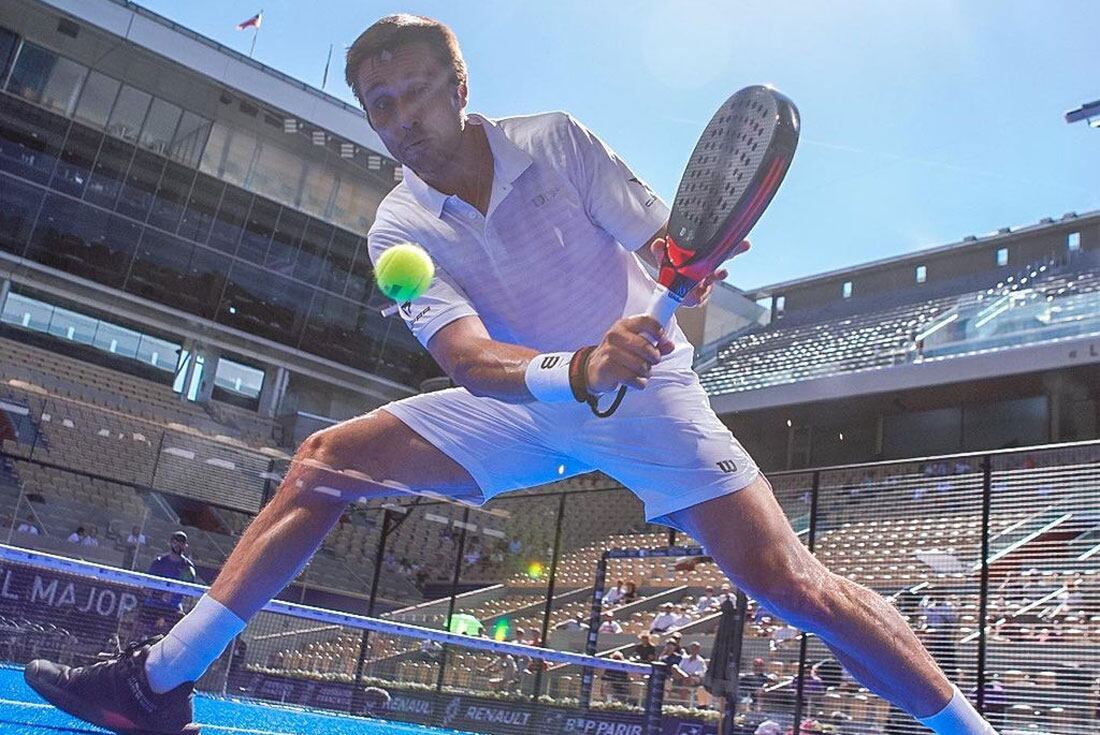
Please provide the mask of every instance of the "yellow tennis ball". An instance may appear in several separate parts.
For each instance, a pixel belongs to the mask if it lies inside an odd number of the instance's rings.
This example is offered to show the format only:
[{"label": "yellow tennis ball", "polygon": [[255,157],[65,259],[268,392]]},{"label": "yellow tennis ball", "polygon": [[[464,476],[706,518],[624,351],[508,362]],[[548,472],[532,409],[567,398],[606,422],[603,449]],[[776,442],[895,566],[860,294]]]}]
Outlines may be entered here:
[{"label": "yellow tennis ball", "polygon": [[375,267],[375,279],[382,292],[388,297],[400,303],[411,301],[423,294],[430,286],[434,273],[434,264],[427,252],[418,245],[411,243],[402,243],[391,247],[381,254]]}]

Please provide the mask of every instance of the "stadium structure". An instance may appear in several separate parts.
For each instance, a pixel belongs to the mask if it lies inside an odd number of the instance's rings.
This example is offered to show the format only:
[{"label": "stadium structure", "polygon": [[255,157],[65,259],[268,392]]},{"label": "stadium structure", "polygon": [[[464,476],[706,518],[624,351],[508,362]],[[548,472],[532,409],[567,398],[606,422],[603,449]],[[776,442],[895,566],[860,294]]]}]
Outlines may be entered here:
[{"label": "stadium structure", "polygon": [[[381,318],[364,241],[376,206],[401,175],[357,109],[128,1],[15,0],[0,6],[0,511],[7,545],[143,572],[176,530],[185,528],[200,577],[209,581],[274,487],[297,443],[317,429],[440,383],[441,372],[398,320]],[[831,568],[884,594],[908,617],[940,662],[998,725],[1068,735],[1093,727],[1100,702],[1100,516],[1095,499],[1100,488],[1100,213],[1070,214],[918,252],[746,292],[727,286],[682,322],[698,349],[696,367],[716,409],[765,469],[795,530]],[[595,569],[608,548],[649,549],[693,542],[645,523],[637,500],[610,478],[595,473],[507,496],[479,510],[421,496],[354,505],[282,598],[439,628],[463,616],[497,637],[535,639],[561,651],[584,651]],[[522,732],[535,707],[575,707],[582,679],[575,665],[519,666],[510,671],[485,652],[440,650],[421,641],[262,613],[199,688],[334,709],[353,709],[350,692],[369,684],[391,691],[389,717],[488,732]],[[822,645],[750,602],[740,666],[744,682],[737,726],[813,720],[811,731],[918,732],[841,671]],[[40,573],[17,601],[19,566],[0,567],[0,660],[17,663],[43,654],[92,661],[110,638],[135,633],[140,596],[102,585],[67,594]],[[667,628],[712,648],[721,615],[699,598],[728,583],[712,562],[642,553],[607,561],[607,579],[634,583],[631,595],[603,603],[616,622],[598,636],[599,656],[631,655],[638,638],[669,605],[678,620]],[[590,731],[631,720],[643,682],[600,679],[584,715],[544,713],[540,733]],[[718,711],[698,688],[671,685],[665,701],[686,732],[716,733]],[[76,526],[99,530],[95,544],[69,542]],[[459,711],[458,696],[482,705]]]}]

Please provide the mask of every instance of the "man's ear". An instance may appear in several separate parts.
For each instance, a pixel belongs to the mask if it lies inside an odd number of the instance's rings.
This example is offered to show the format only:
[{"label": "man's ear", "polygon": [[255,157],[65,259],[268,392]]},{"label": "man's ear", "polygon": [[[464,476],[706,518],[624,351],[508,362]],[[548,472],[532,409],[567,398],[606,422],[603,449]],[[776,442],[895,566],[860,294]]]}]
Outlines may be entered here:
[{"label": "man's ear", "polygon": [[461,110],[466,106],[468,99],[468,90],[467,85],[464,81],[456,85],[455,96],[454,94],[453,103],[457,109]]}]

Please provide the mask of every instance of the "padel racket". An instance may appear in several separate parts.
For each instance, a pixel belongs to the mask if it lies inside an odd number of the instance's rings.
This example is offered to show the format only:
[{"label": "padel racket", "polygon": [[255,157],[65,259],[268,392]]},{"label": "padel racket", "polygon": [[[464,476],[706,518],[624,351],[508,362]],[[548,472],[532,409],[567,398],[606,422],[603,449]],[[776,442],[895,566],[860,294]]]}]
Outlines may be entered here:
[{"label": "padel racket", "polygon": [[[666,250],[658,275],[659,286],[646,313],[665,326],[688,293],[725,260],[744,251],[744,239],[773,198],[793,159],[799,136],[800,118],[796,107],[790,99],[766,86],[751,86],[734,93],[716,112],[704,130],[688,161],[673,203],[666,239]],[[592,407],[598,415],[611,415],[626,392],[623,385],[611,407],[603,413]]]}]

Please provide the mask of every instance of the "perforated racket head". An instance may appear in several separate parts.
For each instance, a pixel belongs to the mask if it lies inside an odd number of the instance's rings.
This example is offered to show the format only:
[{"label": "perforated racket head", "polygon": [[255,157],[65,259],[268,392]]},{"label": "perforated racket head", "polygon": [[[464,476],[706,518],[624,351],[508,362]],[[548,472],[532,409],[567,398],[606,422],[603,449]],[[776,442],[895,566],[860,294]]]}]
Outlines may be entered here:
[{"label": "perforated racket head", "polygon": [[688,161],[675,198],[669,224],[668,258],[671,266],[683,276],[690,275],[692,265],[711,261],[715,253],[731,250],[744,239],[772,199],[792,160],[799,135],[799,114],[792,101],[769,87],[751,86],[736,92],[720,107],[706,127]]}]

